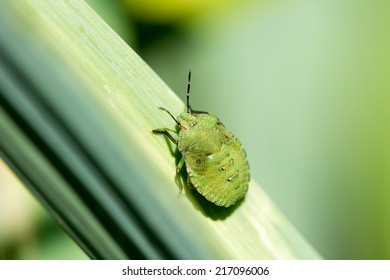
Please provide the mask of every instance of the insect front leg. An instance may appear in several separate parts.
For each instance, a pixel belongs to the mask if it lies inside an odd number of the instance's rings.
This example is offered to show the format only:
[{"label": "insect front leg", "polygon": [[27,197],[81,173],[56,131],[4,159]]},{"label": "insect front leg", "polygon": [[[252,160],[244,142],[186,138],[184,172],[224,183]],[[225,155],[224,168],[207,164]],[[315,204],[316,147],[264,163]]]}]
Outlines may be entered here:
[{"label": "insect front leg", "polygon": [[189,106],[189,111],[192,112],[190,113],[195,115],[204,114],[209,114],[209,113],[205,111],[195,110],[190,107],[192,106]]},{"label": "insect front leg", "polygon": [[167,130],[161,129],[155,129],[151,131],[154,133],[159,134],[163,134],[176,145],[178,144],[178,142]]}]

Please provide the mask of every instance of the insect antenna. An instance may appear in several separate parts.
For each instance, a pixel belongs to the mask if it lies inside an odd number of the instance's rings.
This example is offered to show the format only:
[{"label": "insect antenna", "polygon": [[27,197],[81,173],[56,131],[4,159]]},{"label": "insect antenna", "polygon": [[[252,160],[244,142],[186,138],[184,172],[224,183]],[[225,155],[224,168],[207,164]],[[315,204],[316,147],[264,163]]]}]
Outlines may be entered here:
[{"label": "insect antenna", "polygon": [[159,109],[164,111],[168,113],[176,123],[180,126],[180,124],[178,120],[166,109],[161,107],[159,107]]},{"label": "insect antenna", "polygon": [[187,113],[198,115],[199,114],[209,114],[209,113],[205,111],[193,110],[190,105],[189,102],[190,89],[191,73],[191,69],[189,69],[188,79],[187,88],[187,103],[186,105],[187,109]]},{"label": "insect antenna", "polygon": [[189,103],[189,97],[190,89],[191,73],[191,69],[189,69],[188,77],[187,90],[187,105],[186,103],[187,109],[187,113],[191,113],[191,109]]}]

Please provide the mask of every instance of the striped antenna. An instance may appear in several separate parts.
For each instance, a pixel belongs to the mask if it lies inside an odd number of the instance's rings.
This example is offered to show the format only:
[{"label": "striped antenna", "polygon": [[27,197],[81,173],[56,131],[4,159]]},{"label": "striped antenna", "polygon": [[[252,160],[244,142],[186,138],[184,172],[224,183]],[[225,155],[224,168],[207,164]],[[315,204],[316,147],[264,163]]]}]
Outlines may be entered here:
[{"label": "striped antenna", "polygon": [[187,88],[187,105],[186,103],[187,109],[187,113],[191,113],[189,102],[190,85],[191,77],[191,69],[189,69],[188,79]]}]

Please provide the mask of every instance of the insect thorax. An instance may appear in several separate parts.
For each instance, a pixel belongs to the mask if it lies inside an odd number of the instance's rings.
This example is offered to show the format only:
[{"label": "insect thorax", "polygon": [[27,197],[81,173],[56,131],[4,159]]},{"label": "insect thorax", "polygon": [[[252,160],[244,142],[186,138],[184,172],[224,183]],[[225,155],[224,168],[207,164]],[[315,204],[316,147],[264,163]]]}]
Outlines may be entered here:
[{"label": "insect thorax", "polygon": [[193,115],[186,113],[182,113],[178,118],[181,128],[179,134],[178,148],[182,153],[186,153],[190,149],[196,153],[207,154],[205,155],[214,153],[218,151],[223,140],[223,134],[219,128],[219,119],[214,115],[209,114]]}]

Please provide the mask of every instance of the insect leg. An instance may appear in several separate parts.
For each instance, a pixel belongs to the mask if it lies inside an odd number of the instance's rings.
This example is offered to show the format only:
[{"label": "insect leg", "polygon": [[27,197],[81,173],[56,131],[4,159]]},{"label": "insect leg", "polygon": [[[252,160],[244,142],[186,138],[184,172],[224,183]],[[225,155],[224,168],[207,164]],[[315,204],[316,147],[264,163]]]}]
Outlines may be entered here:
[{"label": "insect leg", "polygon": [[174,138],[168,131],[160,129],[156,129],[152,130],[153,133],[162,134],[163,134],[170,139],[173,143],[177,145],[178,143],[179,142],[175,139]]},{"label": "insect leg", "polygon": [[180,171],[184,164],[184,160],[183,157],[182,157],[179,162],[177,166],[176,171],[177,174],[181,172]]},{"label": "insect leg", "polygon": [[182,157],[179,162],[176,168],[176,178],[179,184],[180,192],[179,191],[180,195],[183,189],[183,186],[180,174],[180,171],[184,164],[184,160],[183,157]]},{"label": "insect leg", "polygon": [[193,109],[189,106],[190,110],[191,113],[196,115],[203,114],[210,114],[208,112],[204,111],[195,110]]}]

